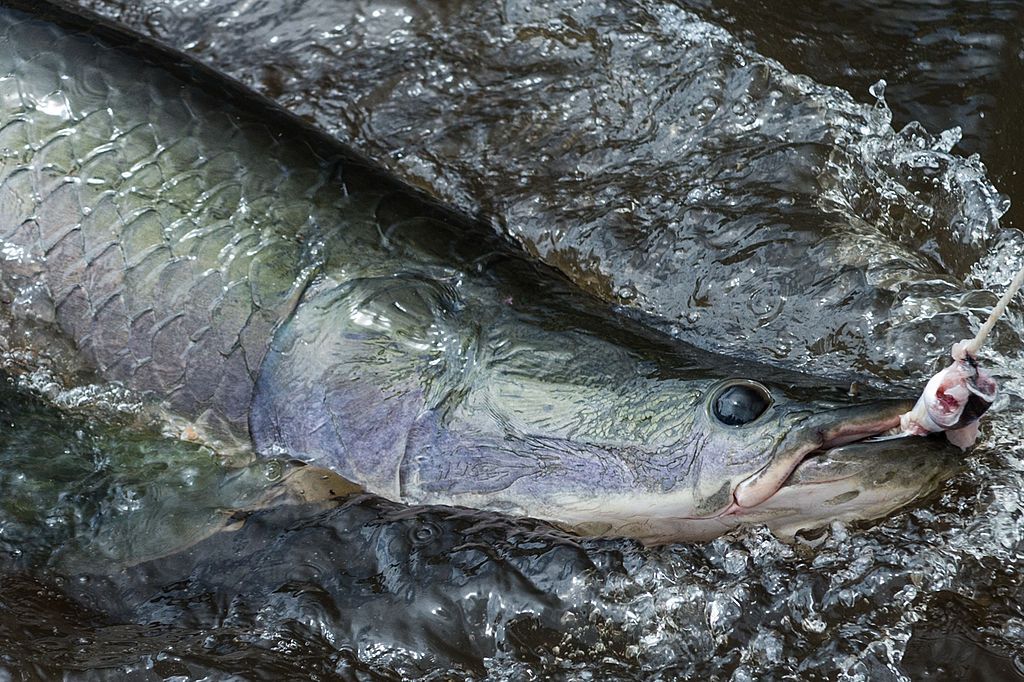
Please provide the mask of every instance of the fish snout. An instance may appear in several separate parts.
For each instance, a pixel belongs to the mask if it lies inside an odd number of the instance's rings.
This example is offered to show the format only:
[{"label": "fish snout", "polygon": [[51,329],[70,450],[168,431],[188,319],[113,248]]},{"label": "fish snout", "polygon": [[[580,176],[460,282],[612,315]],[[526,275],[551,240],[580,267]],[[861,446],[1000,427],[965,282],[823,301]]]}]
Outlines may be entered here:
[{"label": "fish snout", "polygon": [[785,483],[801,463],[814,454],[883,434],[899,426],[900,416],[913,406],[913,401],[903,400],[884,400],[851,407],[839,408],[811,414],[794,425],[778,446],[769,462],[760,470],[738,484],[734,493],[734,501],[738,511],[758,506],[773,496]]}]

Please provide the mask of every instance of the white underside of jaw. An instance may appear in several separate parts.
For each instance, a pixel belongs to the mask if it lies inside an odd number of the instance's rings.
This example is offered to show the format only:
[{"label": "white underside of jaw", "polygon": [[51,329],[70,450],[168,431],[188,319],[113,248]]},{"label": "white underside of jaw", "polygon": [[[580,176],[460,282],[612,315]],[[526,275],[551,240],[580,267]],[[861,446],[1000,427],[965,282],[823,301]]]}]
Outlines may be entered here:
[{"label": "white underside of jaw", "polygon": [[[894,490],[890,487],[854,486],[838,490],[830,485],[815,484],[783,489],[762,506],[767,518],[766,523],[779,538],[790,541],[798,531],[824,527],[833,522],[869,521],[887,516],[928,492],[927,486],[913,489],[906,488]],[[807,513],[808,508],[816,511],[813,515]]]},{"label": "white underside of jaw", "polygon": [[585,534],[633,537],[647,544],[709,541],[741,526],[764,524],[783,541],[791,541],[798,531],[824,527],[835,521],[849,522],[872,520],[886,516],[927,492],[927,486],[908,488],[876,487],[857,483],[858,476],[853,475],[832,480],[794,486],[785,486],[757,507],[747,508],[732,504],[724,511],[709,518],[688,518],[667,516],[651,517],[617,517],[603,514],[603,521],[596,518],[569,524],[578,532]]},{"label": "white underside of jaw", "polygon": [[[705,517],[686,515],[686,510],[693,509],[693,496],[685,491],[663,495],[624,495],[594,499],[562,500],[559,510],[546,514],[535,511],[529,515],[553,520],[586,535],[619,536],[633,537],[647,544],[662,544],[676,542],[695,542],[711,540],[741,526],[764,523],[786,540],[799,529],[821,527],[835,520],[860,520],[880,517],[905,504],[919,494],[920,490],[901,492],[865,490],[863,486],[850,485],[835,487],[845,480],[857,478],[853,475],[790,488],[784,485],[759,506],[741,508],[734,500],[724,509]],[[879,511],[864,515],[865,502]],[[843,500],[855,490],[857,497]]]}]

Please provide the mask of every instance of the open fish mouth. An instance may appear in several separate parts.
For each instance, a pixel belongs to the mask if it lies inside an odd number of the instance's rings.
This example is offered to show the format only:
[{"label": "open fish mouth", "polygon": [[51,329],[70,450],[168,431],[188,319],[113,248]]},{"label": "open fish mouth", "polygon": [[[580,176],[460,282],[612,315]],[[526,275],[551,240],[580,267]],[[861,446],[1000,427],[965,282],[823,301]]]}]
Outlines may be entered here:
[{"label": "open fish mouth", "polygon": [[[875,435],[841,445],[813,450],[797,463],[777,491],[787,487],[830,484],[857,477],[863,477],[865,468],[871,465],[866,461],[851,471],[850,465],[855,454],[865,460],[870,459],[875,461],[884,455],[894,459],[898,453],[931,451],[935,445],[944,446],[944,442],[940,435],[920,437],[902,433]],[[838,466],[840,458],[846,466]],[[932,444],[925,441],[937,441]]]},{"label": "open fish mouth", "polygon": [[834,483],[850,478],[870,476],[869,468],[881,461],[893,461],[910,453],[936,453],[949,450],[946,440],[892,434],[899,426],[901,413],[907,409],[911,402],[899,400],[872,404],[809,417],[796,427],[780,444],[774,457],[765,467],[740,482],[734,490],[732,502],[721,516],[744,514],[768,501],[785,487]]}]

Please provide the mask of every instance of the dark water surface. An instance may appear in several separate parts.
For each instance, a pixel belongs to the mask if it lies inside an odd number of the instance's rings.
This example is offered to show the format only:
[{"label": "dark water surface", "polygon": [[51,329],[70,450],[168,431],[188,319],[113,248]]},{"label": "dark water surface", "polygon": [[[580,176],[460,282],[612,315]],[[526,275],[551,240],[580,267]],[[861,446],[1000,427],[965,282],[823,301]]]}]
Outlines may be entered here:
[{"label": "dark water surface", "polygon": [[[673,334],[709,347],[835,375],[844,370],[864,380],[914,382],[970,324],[963,305],[985,309],[1020,259],[1020,121],[1024,63],[1021,3],[912,2],[721,3],[531,3],[321,2],[298,0],[93,0],[84,4],[188,51],[283,103],[444,200],[486,218],[584,284]],[[1024,450],[1020,426],[1020,307],[1001,328],[993,358],[1007,389],[963,473],[933,498],[874,526],[833,525],[809,544],[786,545],[757,527],[709,543],[649,549],[627,540],[578,539],[534,522],[463,510],[409,508],[365,495],[326,505],[274,504],[278,481],[297,474],[281,461],[228,469],[202,447],[118,429],[119,414],[132,410],[110,386],[63,393],[37,375],[0,389],[0,661],[13,679],[398,679],[1024,679]],[[727,245],[688,240],[694,229],[713,241],[715,228],[728,233]],[[783,256],[800,247],[813,256],[796,269]],[[879,77],[887,80],[884,105],[866,92]],[[703,249],[735,253],[710,264],[694,257]],[[775,252],[768,239],[791,238],[787,251]]]}]

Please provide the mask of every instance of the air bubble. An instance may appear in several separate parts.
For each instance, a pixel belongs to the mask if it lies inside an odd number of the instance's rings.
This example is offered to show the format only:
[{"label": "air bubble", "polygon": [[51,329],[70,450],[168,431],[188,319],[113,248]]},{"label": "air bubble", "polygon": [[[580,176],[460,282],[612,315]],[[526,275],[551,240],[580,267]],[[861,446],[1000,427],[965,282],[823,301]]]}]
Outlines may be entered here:
[{"label": "air bubble", "polygon": [[690,111],[700,123],[707,123],[714,115],[718,111],[719,104],[712,96],[706,96]]}]

